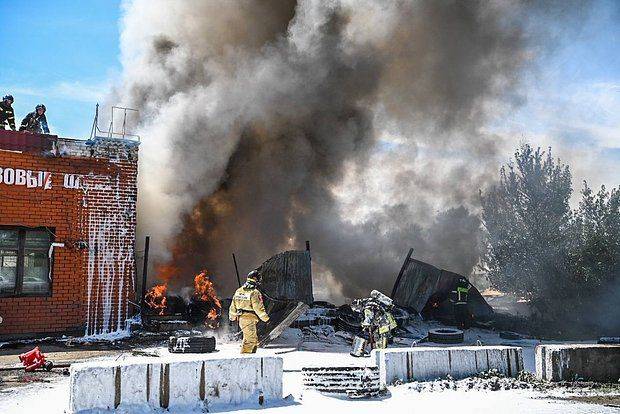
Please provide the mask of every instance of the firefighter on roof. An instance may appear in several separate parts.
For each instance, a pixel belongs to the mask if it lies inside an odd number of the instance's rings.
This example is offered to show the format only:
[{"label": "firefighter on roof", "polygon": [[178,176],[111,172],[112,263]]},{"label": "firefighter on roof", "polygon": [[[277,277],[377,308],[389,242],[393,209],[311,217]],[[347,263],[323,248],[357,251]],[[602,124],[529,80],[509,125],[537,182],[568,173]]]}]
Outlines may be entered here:
[{"label": "firefighter on roof", "polygon": [[8,123],[10,128],[15,131],[16,130],[15,121],[14,111],[12,107],[14,100],[13,95],[6,95],[0,103],[0,129],[5,130],[5,123],[9,122]]},{"label": "firefighter on roof", "polygon": [[46,109],[45,105],[41,104],[36,106],[35,111],[30,113],[23,119],[20,127],[20,131],[25,131],[33,133],[42,133],[49,134],[49,130],[45,113]]},{"label": "firefighter on roof", "polygon": [[257,288],[258,271],[254,270],[248,274],[246,283],[235,291],[229,311],[229,319],[232,321],[239,320],[239,326],[243,333],[243,340],[241,349],[241,353],[255,353],[258,345],[258,339],[256,326],[260,318],[263,322],[269,322],[269,317],[265,310],[261,293]]}]

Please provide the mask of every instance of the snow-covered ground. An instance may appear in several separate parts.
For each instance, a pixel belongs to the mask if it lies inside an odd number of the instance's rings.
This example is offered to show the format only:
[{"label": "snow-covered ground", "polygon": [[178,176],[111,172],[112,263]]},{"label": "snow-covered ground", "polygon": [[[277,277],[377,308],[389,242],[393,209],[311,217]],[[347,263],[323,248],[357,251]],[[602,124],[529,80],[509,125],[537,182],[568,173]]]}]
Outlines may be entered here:
[{"label": "snow-covered ground", "polygon": [[[568,395],[566,391],[546,392],[528,389],[494,391],[463,387],[444,389],[440,387],[421,387],[417,384],[405,384],[389,387],[388,394],[379,398],[364,400],[353,400],[322,395],[314,391],[303,389],[300,368],[311,366],[373,365],[371,358],[354,358],[349,355],[349,344],[344,333],[334,333],[332,327],[324,326],[305,330],[289,329],[276,342],[266,349],[259,349],[258,355],[277,355],[284,359],[284,401],[268,403],[264,406],[226,407],[223,411],[255,413],[257,408],[266,413],[293,413],[318,412],[346,414],[388,412],[392,409],[404,413],[419,413],[456,411],[462,413],[559,413],[619,413],[618,408],[569,401],[562,399]],[[17,388],[0,390],[0,414],[42,413],[64,413],[68,406],[69,394],[69,378],[61,377],[49,383],[35,383]],[[480,329],[471,329],[466,333],[465,344],[509,344],[523,347],[525,368],[530,371],[534,371],[534,347],[540,342],[533,340],[507,341],[500,339],[497,333]],[[218,358],[237,355],[239,351],[239,343],[218,343],[218,352],[211,355]],[[104,359],[156,361],[156,356],[133,355],[127,352]],[[175,359],[188,359],[191,355],[169,354],[165,347],[144,349],[148,353]],[[397,340],[394,346],[411,346],[412,339]],[[418,325],[421,335],[434,324]],[[198,413],[200,409],[186,412]],[[137,412],[122,410],[116,412]]]},{"label": "snow-covered ground", "polygon": [[[479,414],[492,413],[511,414],[515,413],[566,414],[590,413],[607,414],[618,413],[620,409],[598,405],[557,400],[532,390],[482,391],[450,390],[434,392],[418,392],[412,384],[406,384],[389,387],[389,394],[384,397],[368,400],[354,400],[325,396],[313,391],[302,389],[300,373],[285,373],[284,378],[286,399],[275,404],[268,404],[260,410],[266,414],[293,413],[324,413],[355,414],[389,412],[407,413],[452,412]],[[21,388],[16,392],[7,392],[0,394],[0,406],[2,414],[51,413],[64,413],[68,404],[69,384],[68,377],[51,384],[34,384]],[[237,409],[233,406],[220,411],[233,411],[241,413],[256,413],[258,406],[248,406]],[[192,410],[185,413],[199,413],[201,410]],[[338,360],[332,360],[332,364],[338,364]]]}]

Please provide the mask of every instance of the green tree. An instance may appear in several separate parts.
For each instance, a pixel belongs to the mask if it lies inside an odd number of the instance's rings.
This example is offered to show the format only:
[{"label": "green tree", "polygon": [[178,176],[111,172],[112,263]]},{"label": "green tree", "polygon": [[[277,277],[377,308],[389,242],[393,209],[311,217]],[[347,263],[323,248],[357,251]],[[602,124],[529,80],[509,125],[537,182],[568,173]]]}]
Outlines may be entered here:
[{"label": "green tree", "polygon": [[620,326],[620,188],[616,188],[609,191],[603,186],[596,194],[584,180],[584,186],[582,192],[582,200],[574,214],[573,233],[575,239],[571,255],[574,265],[573,277],[580,288],[575,290],[575,307],[580,310],[579,319],[581,323],[602,332],[617,332]]},{"label": "green tree", "polygon": [[561,317],[560,303],[568,297],[568,291],[563,289],[571,271],[568,265],[571,248],[571,213],[569,202],[572,191],[570,168],[558,159],[554,159],[550,149],[546,152],[539,148],[535,150],[528,144],[522,144],[514,154],[514,160],[500,169],[500,179],[498,183],[480,195],[482,207],[482,220],[485,231],[486,251],[483,260],[492,286],[528,299],[534,310],[544,319],[555,319]]}]

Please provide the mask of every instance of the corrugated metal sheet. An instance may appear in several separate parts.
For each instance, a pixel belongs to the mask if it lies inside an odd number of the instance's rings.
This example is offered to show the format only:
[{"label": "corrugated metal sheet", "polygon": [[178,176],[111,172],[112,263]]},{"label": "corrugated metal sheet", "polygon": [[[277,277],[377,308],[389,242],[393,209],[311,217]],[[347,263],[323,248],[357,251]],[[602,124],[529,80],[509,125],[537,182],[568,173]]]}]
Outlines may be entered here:
[{"label": "corrugated metal sheet", "polygon": [[258,325],[258,337],[263,343],[275,328],[298,308],[299,303],[303,302],[309,305],[313,302],[311,265],[310,251],[285,251],[274,256],[263,263],[258,269],[260,277],[260,289],[262,293],[266,310],[270,317],[270,323]]},{"label": "corrugated metal sheet", "polygon": [[259,271],[261,278],[261,290],[267,293],[271,297],[282,300],[301,301],[311,305],[313,301],[311,263],[310,251],[287,251],[278,254],[272,257],[260,266]]},{"label": "corrugated metal sheet", "polygon": [[[401,274],[397,280],[393,290],[393,299],[397,305],[413,309],[420,313],[424,311],[431,299],[435,303],[435,307],[446,309],[445,304],[451,291],[455,289],[458,279],[463,276],[456,273],[441,269],[424,262],[408,257],[401,270]],[[493,311],[477,289],[473,285],[469,294],[469,309],[475,318],[484,318],[492,315]]]}]

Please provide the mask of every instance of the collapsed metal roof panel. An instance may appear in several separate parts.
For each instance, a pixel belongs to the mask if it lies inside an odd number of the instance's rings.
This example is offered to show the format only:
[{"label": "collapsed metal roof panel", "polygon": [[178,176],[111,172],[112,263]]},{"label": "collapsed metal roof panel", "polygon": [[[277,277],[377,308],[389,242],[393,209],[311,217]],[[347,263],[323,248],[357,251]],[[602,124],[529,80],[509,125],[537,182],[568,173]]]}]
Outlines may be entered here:
[{"label": "collapsed metal roof panel", "polygon": [[[431,299],[435,308],[447,300],[451,291],[455,289],[458,279],[465,276],[456,273],[438,268],[430,264],[411,258],[412,251],[410,251],[393,288],[392,297],[397,305],[413,309],[420,313],[424,311]],[[469,309],[475,318],[484,318],[493,314],[493,310],[473,284],[469,294]]]},{"label": "collapsed metal roof panel", "polygon": [[266,261],[258,268],[260,280],[260,289],[264,294],[264,302],[267,312],[270,316],[270,321],[266,324],[259,324],[258,335],[262,346],[274,339],[302,313],[306,310],[313,301],[311,263],[310,250],[304,251],[287,251],[277,254]]},{"label": "collapsed metal roof panel", "polygon": [[261,288],[268,295],[274,298],[283,300],[300,301],[309,304],[313,302],[312,284],[311,261],[310,251],[287,251],[277,254],[266,261],[260,266],[259,271],[261,279]]}]

